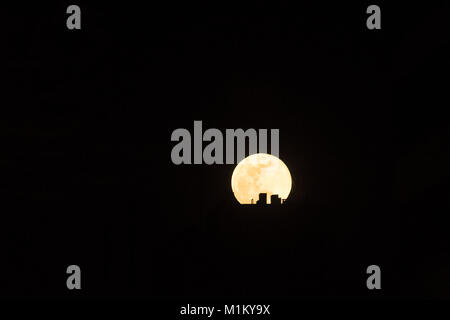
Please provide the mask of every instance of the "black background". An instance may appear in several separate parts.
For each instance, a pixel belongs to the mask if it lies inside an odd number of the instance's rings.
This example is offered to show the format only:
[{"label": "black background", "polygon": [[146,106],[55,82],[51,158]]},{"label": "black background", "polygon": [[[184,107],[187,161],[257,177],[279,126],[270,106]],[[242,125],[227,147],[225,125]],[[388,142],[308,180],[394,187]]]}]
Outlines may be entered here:
[{"label": "black background", "polygon": [[[382,12],[382,30],[366,29],[366,7],[371,4],[316,3],[232,5],[228,3],[97,3],[77,1],[82,11],[82,30],[66,29],[66,1],[12,8],[2,14],[5,23],[2,114],[0,246],[2,277],[0,289],[1,297],[98,298],[200,299],[393,298],[441,298],[450,296],[449,217],[449,164],[448,79],[449,71],[448,2],[379,4]],[[229,184],[234,165],[173,165],[170,156],[172,131],[180,127],[193,131],[193,120],[203,120],[203,128],[280,128],[280,157],[291,170],[295,186],[284,208],[256,211],[237,205]],[[366,289],[366,268],[373,263],[382,269],[382,291],[371,291]],[[73,263],[82,269],[82,291],[66,290],[66,268]]]}]

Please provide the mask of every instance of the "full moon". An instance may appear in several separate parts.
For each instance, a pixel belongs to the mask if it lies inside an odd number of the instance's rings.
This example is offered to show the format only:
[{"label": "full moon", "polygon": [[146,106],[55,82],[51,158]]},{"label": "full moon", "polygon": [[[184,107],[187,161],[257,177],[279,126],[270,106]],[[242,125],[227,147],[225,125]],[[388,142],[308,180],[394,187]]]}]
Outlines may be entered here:
[{"label": "full moon", "polygon": [[269,154],[259,153],[251,155],[239,162],[233,172],[231,180],[231,184],[234,195],[240,204],[247,204],[256,203],[260,193],[267,193],[268,203],[270,203],[270,195],[277,195],[283,199],[287,199],[292,187],[292,179],[289,171],[286,165],[278,158]]}]

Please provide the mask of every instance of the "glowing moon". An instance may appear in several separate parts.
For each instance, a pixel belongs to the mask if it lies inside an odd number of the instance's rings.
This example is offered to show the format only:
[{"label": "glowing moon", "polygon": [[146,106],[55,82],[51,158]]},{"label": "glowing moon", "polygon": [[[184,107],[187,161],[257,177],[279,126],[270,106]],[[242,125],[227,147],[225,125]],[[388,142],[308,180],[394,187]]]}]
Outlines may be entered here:
[{"label": "glowing moon", "polygon": [[256,203],[260,193],[267,193],[268,203],[270,203],[270,196],[276,194],[283,199],[287,199],[292,187],[292,179],[289,171],[286,165],[278,158],[269,154],[258,153],[251,155],[239,162],[233,172],[231,180],[231,184],[234,195],[240,204],[247,204]]}]

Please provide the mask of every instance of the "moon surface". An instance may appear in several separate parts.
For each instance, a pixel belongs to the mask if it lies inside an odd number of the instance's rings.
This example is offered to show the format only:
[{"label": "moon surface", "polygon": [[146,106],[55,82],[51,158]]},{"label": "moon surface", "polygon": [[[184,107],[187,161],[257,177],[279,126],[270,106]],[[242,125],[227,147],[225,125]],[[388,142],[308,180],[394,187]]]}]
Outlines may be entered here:
[{"label": "moon surface", "polygon": [[259,193],[267,193],[268,203],[270,203],[270,196],[276,194],[283,199],[287,199],[292,187],[292,179],[288,168],[280,159],[270,154],[259,153],[251,155],[239,162],[233,172],[231,180],[231,184],[234,195],[240,204],[246,204],[256,203],[259,198]]}]

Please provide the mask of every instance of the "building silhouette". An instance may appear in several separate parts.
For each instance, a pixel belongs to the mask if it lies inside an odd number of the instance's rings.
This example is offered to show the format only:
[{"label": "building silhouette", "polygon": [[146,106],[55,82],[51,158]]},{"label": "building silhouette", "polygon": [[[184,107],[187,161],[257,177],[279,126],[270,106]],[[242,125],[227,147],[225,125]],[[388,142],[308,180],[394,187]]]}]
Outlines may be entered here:
[{"label": "building silhouette", "polygon": [[[267,202],[267,193],[261,193],[259,194],[259,198],[256,202],[256,205],[262,206],[266,205],[270,205]],[[285,202],[281,198],[276,194],[270,196],[270,204],[275,205],[280,205]],[[252,204],[254,204],[254,200],[252,198],[251,203]]]}]

